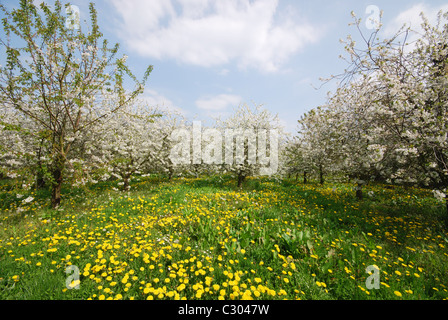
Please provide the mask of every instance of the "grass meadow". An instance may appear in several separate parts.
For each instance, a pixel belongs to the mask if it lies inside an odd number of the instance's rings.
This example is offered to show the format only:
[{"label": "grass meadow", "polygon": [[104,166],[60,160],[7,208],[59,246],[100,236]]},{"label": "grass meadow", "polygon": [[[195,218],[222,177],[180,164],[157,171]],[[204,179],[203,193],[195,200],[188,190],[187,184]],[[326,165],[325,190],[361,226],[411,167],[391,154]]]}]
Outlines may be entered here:
[{"label": "grass meadow", "polygon": [[[169,182],[155,177],[141,177],[133,180],[129,192],[116,191],[116,182],[105,182],[81,188],[63,188],[63,205],[57,211],[48,209],[48,191],[19,191],[7,180],[0,185],[0,299],[30,300],[121,299],[150,300],[156,299],[219,300],[276,300],[280,299],[327,300],[401,299],[440,300],[448,298],[448,235],[444,221],[445,213],[443,204],[437,202],[430,190],[380,185],[366,185],[364,201],[355,199],[354,185],[345,183],[305,184],[293,180],[249,179],[240,190],[228,176],[198,178],[176,178]],[[378,288],[369,288],[368,283],[373,280],[378,282]]]}]

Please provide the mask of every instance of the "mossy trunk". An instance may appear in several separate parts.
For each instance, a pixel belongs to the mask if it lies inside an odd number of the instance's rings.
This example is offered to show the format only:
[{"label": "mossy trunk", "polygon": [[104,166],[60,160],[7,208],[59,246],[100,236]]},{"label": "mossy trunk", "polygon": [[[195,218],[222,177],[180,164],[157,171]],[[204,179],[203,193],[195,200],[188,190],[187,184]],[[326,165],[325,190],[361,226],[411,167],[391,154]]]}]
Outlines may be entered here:
[{"label": "mossy trunk", "polygon": [[63,168],[59,166],[53,170],[52,177],[53,175],[52,192],[51,205],[53,209],[54,209],[58,208],[61,202],[61,193],[63,178]]},{"label": "mossy trunk", "polygon": [[130,174],[123,176],[123,191],[125,191],[129,190],[130,184],[130,179],[131,175]]},{"label": "mossy trunk", "polygon": [[356,189],[356,198],[359,200],[363,200],[363,195],[362,186],[363,184],[359,182],[358,183]]},{"label": "mossy trunk", "polygon": [[40,190],[45,188],[46,186],[46,182],[42,173],[39,171],[37,174],[36,178],[35,187]]},{"label": "mossy trunk", "polygon": [[239,174],[238,177],[238,183],[237,181],[238,188],[241,188],[244,181],[246,177],[243,175]]},{"label": "mossy trunk", "polygon": [[446,212],[445,220],[446,226],[447,230],[448,229],[448,188],[447,191],[445,191],[447,194],[445,196]]},{"label": "mossy trunk", "polygon": [[324,176],[322,163],[319,167],[319,172],[320,184],[323,185],[324,183]]}]

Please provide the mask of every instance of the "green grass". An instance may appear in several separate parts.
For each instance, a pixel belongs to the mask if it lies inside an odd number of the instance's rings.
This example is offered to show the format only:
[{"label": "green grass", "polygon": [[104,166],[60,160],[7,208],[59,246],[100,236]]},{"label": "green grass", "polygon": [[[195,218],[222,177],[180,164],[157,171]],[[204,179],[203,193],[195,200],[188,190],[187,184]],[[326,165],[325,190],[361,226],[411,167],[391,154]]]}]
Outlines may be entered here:
[{"label": "green grass", "polygon": [[[371,185],[365,188],[365,199],[359,202],[354,198],[354,185],[330,183],[321,186],[313,183],[305,185],[288,180],[248,179],[242,189],[237,189],[233,180],[225,177],[179,178],[170,182],[154,177],[134,179],[130,192],[119,192],[115,183],[107,182],[83,188],[65,187],[62,207],[56,211],[48,209],[48,191],[15,191],[3,182],[0,188],[0,299],[285,299],[447,299],[448,295],[446,267],[448,263],[448,234],[443,222],[446,214],[442,205],[435,200],[429,190]],[[380,276],[380,289],[366,289],[367,266],[376,265]],[[80,289],[66,289],[67,267],[73,265],[79,269]],[[27,204],[22,201],[30,196],[34,199]]]}]

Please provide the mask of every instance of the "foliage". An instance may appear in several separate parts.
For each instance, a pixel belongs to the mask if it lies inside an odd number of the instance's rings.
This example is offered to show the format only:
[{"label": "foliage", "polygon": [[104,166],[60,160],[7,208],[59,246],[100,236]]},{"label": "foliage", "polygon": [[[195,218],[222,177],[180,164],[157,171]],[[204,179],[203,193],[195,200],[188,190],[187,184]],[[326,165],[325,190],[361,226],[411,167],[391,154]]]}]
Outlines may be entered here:
[{"label": "foliage", "polygon": [[[291,164],[300,164],[302,170],[316,170],[316,168],[331,168],[333,172],[341,172],[359,183],[359,193],[364,182],[375,181],[431,187],[440,193],[445,192],[448,182],[448,173],[447,160],[448,155],[447,136],[448,132],[447,109],[447,65],[448,61],[447,28],[448,13],[439,12],[437,25],[431,26],[422,14],[422,27],[424,31],[414,43],[407,43],[408,36],[415,33],[411,29],[402,28],[392,38],[381,40],[378,35],[380,29],[375,30],[368,38],[361,33],[365,48],[360,47],[350,36],[345,42],[349,65],[344,74],[334,79],[341,79],[339,87],[329,98],[327,104],[312,110],[302,117],[297,140],[289,145],[289,156]],[[355,19],[355,26],[360,30],[361,19]]]},{"label": "foliage", "polygon": [[[76,149],[80,147],[98,121],[121,108],[143,91],[145,82],[153,67],[148,67],[140,83],[126,65],[126,56],[117,59],[119,44],[109,49],[107,40],[103,40],[97,22],[97,14],[93,4],[89,4],[91,29],[87,32],[70,29],[65,24],[66,19],[62,13],[62,4],[56,0],[53,11],[44,3],[40,3],[40,9],[30,0],[21,0],[19,8],[9,12],[4,5],[0,5],[0,9],[6,17],[2,21],[4,35],[0,39],[0,44],[6,54],[6,65],[0,67],[0,94],[1,116],[7,118],[10,127],[23,128],[30,137],[14,145],[23,148],[13,152],[6,150],[9,157],[28,155],[40,174],[44,175],[52,187],[52,206],[57,207],[60,202],[60,190],[65,174],[66,167],[80,156]],[[123,87],[124,75],[129,76],[136,84],[134,91],[127,95]],[[103,106],[115,95],[119,96],[114,107],[105,113]],[[16,119],[11,124],[11,118]]]}]

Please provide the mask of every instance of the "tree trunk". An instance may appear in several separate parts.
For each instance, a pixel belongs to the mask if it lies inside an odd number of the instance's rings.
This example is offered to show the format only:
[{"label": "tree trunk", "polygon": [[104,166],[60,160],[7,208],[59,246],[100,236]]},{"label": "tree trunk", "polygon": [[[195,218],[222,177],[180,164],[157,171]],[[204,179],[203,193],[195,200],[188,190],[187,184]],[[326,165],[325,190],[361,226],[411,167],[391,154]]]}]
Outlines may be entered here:
[{"label": "tree trunk", "polygon": [[51,204],[52,208],[54,209],[58,208],[61,202],[61,193],[63,178],[63,168],[59,167],[55,169],[54,168],[53,173],[52,195]]},{"label": "tree trunk", "polygon": [[307,184],[307,172],[305,169],[303,175],[304,184]]},{"label": "tree trunk", "polygon": [[130,175],[125,175],[123,178],[123,183],[124,181],[123,187],[123,191],[127,191],[128,190],[130,185],[129,181],[130,179]]},{"label": "tree trunk", "polygon": [[[445,219],[447,229],[448,227],[448,194],[445,195],[446,209],[447,210],[446,213]],[[444,192],[448,193],[448,189]]]},{"label": "tree trunk", "polygon": [[43,177],[42,173],[39,172],[37,175],[36,180],[36,189],[44,189],[46,185],[45,179]]},{"label": "tree trunk", "polygon": [[320,184],[323,185],[324,183],[323,167],[322,164],[320,164],[319,169]]},{"label": "tree trunk", "polygon": [[358,200],[363,200],[362,185],[361,181],[360,183],[359,181],[358,184],[356,188],[356,196]]},{"label": "tree trunk", "polygon": [[295,181],[297,182],[298,181],[298,177],[299,173],[297,172],[295,176]]},{"label": "tree trunk", "polygon": [[243,183],[245,179],[245,176],[240,174],[238,176],[238,188],[241,188]]}]

